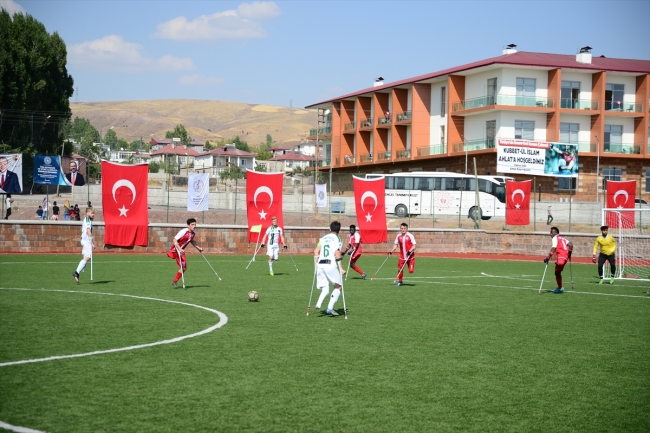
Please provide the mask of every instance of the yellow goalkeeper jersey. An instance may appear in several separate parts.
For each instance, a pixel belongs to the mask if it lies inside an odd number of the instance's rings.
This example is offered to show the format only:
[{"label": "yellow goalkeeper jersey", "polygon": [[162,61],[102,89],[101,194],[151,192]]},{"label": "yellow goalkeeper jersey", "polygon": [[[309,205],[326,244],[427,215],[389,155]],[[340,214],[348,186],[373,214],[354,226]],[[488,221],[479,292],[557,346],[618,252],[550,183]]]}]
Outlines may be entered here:
[{"label": "yellow goalkeeper jersey", "polygon": [[600,246],[600,252],[607,255],[611,255],[614,254],[616,247],[616,242],[612,236],[608,234],[606,237],[600,236],[597,237],[593,248],[593,254],[597,254],[598,246]]}]

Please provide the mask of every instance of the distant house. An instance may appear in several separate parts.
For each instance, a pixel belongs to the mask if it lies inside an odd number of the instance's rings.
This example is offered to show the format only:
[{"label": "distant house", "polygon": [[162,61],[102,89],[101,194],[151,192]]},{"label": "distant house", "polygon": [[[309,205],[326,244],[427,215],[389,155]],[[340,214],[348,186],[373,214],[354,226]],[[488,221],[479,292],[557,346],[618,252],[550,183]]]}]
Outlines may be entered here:
[{"label": "distant house", "polygon": [[275,157],[276,156],[280,156],[283,155],[287,153],[292,153],[294,150],[294,146],[296,146],[292,143],[285,143],[269,149],[269,151],[273,153]]},{"label": "distant house", "polygon": [[[151,147],[151,152],[157,151],[167,146],[172,144],[177,145],[182,145],[179,138],[156,138],[152,137],[150,141]],[[204,145],[200,142],[196,141],[192,141],[187,147],[199,153],[203,153],[205,150]]]},{"label": "distant house", "polygon": [[175,166],[188,168],[194,161],[196,157],[200,154],[191,148],[176,144],[172,143],[151,152],[151,162],[154,162],[162,164],[167,163],[171,163]]},{"label": "distant house", "polygon": [[292,171],[298,167],[302,169],[314,167],[315,160],[314,156],[299,153],[291,151],[293,152],[288,152],[281,155],[277,155],[266,162],[266,169],[270,172],[277,172],[281,171],[287,173]]},{"label": "distant house", "polygon": [[227,144],[226,146],[222,146],[199,155],[194,158],[194,170],[198,172],[208,172],[214,177],[218,177],[221,172],[230,168],[230,163],[244,170],[249,169],[254,169],[256,161],[256,154],[237,149],[234,144]]},{"label": "distant house", "polygon": [[[304,139],[299,142],[287,142],[283,144],[288,145],[292,145],[293,152],[301,153],[306,155],[310,155],[314,156],[316,152],[316,140],[310,140]],[[319,140],[319,155],[323,155],[323,144],[322,140]]]}]

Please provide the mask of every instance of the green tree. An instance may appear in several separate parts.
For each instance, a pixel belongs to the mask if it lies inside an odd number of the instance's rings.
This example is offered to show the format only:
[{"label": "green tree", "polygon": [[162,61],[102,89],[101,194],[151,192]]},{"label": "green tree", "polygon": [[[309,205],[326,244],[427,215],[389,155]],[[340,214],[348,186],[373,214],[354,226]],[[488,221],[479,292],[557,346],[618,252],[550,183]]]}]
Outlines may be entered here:
[{"label": "green tree", "polygon": [[143,148],[143,143],[141,139],[137,140],[135,140],[130,143],[129,142],[128,149],[131,151],[136,152]]},{"label": "green tree", "polygon": [[167,131],[164,137],[169,139],[174,138],[180,138],[182,144],[186,146],[190,144],[194,140],[188,134],[185,128],[182,124],[177,124],[173,131]]},{"label": "green tree", "polygon": [[103,143],[109,146],[111,150],[115,150],[119,148],[120,147],[116,144],[118,143],[118,138],[116,132],[112,129],[108,129],[104,136]]},{"label": "green tree", "polygon": [[61,134],[61,127],[71,116],[69,100],[73,93],[73,80],[66,70],[67,58],[66,44],[56,32],[49,34],[43,24],[26,14],[14,14],[12,18],[6,10],[0,8],[0,78],[0,105],[4,119],[11,115],[12,121],[0,121],[0,142],[5,143],[14,148],[26,149],[30,143],[34,144],[33,153],[59,153],[64,139]]},{"label": "green tree", "polygon": [[206,150],[212,150],[217,147],[216,146],[211,144],[212,143],[208,140],[207,139],[204,146]]},{"label": "green tree", "polygon": [[228,168],[220,173],[220,177],[225,180],[231,180],[240,179],[244,178],[244,170],[240,167],[233,163],[228,163]]},{"label": "green tree", "polygon": [[121,138],[117,141],[116,150],[128,150],[129,148],[129,144],[125,139]]},{"label": "green tree", "polygon": [[258,172],[267,172],[266,166],[262,166],[262,165],[256,163],[255,168],[254,170]]},{"label": "green tree", "polygon": [[239,136],[237,136],[231,140],[231,143],[235,144],[235,147],[240,150],[248,152],[252,152],[247,142],[243,140],[241,140]]},{"label": "green tree", "polygon": [[148,166],[148,172],[151,173],[158,173],[161,167],[161,166],[159,163],[155,162],[150,162]]}]

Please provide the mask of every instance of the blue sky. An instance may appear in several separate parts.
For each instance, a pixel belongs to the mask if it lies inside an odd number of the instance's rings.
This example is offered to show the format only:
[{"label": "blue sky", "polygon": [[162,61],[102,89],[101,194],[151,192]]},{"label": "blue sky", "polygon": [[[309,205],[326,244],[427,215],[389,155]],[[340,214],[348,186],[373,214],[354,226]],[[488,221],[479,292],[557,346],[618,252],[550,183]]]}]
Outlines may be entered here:
[{"label": "blue sky", "polygon": [[0,6],[11,11],[24,11],[43,23],[49,32],[57,31],[68,45],[68,70],[75,80],[74,102],[167,99],[206,99],[300,107],[371,86],[376,77],[381,76],[390,82],[499,55],[506,44],[516,43],[519,50],[565,54],[573,54],[582,46],[591,45],[594,55],[650,60],[650,0],[584,1],[462,1],[314,1],[236,2],[230,1],[122,0],[0,0]]}]

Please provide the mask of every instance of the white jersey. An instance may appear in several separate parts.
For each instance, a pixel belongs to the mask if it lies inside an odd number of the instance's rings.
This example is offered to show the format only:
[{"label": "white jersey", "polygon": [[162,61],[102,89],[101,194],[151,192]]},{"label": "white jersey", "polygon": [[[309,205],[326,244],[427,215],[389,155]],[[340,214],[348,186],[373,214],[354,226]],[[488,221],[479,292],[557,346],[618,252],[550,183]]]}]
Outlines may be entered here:
[{"label": "white jersey", "polygon": [[83,219],[82,226],[82,237],[81,241],[84,242],[88,242],[90,241],[90,237],[88,235],[88,231],[89,229],[92,233],[92,220],[87,216]]},{"label": "white jersey", "polygon": [[283,229],[278,226],[271,226],[267,229],[266,234],[267,238],[268,236],[267,245],[270,247],[278,247],[279,243],[281,237],[283,232],[282,230]]},{"label": "white jersey", "polygon": [[335,266],[336,254],[335,252],[342,249],[342,242],[339,236],[335,233],[330,233],[319,240],[318,246],[320,250],[319,259],[318,258],[319,263],[324,260],[330,260],[329,265]]}]

